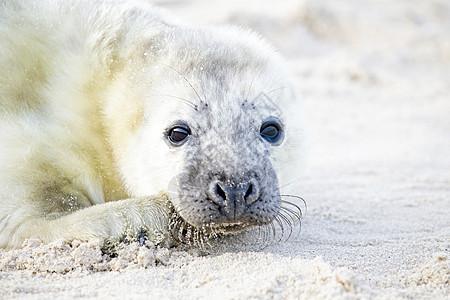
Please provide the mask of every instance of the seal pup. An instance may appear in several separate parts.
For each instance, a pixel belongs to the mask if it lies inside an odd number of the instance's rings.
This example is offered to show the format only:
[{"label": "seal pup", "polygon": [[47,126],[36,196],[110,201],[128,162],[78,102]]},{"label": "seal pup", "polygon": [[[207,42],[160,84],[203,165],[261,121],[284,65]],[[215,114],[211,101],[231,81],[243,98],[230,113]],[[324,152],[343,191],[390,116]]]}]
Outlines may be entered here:
[{"label": "seal pup", "polygon": [[205,232],[233,232],[254,226],[271,224],[299,216],[295,209],[283,208],[279,188],[287,180],[291,181],[297,162],[302,128],[298,112],[298,99],[282,60],[274,50],[255,33],[235,27],[199,28],[187,25],[145,3],[128,1],[37,1],[3,0],[0,4],[0,200],[0,246],[8,248],[20,247],[25,239],[35,236],[46,243],[56,239],[120,238],[145,232],[152,243],[170,246],[177,238],[197,232],[194,228],[201,228]]}]

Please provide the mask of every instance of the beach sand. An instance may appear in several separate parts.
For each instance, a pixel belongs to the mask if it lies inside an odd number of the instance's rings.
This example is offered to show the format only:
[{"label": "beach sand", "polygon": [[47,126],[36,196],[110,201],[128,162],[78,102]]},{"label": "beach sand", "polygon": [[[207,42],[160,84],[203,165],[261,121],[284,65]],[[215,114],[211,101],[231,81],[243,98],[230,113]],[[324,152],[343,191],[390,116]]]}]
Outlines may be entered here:
[{"label": "beach sand", "polygon": [[204,250],[186,247],[171,249],[153,249],[131,244],[119,246],[115,258],[102,254],[98,240],[87,243],[58,241],[45,246],[34,240],[27,241],[22,250],[0,251],[0,298],[49,299],[53,298],[194,299],[449,299],[450,259],[450,2],[446,0],[413,1],[403,0],[280,1],[276,0],[192,0],[188,1],[154,1],[188,22],[199,24],[236,24],[253,28],[271,41],[287,60],[304,102],[304,111],[299,113],[307,127],[307,145],[301,179],[286,188],[306,199],[307,209],[299,234],[295,233],[288,241],[260,247],[251,234],[217,240]]}]

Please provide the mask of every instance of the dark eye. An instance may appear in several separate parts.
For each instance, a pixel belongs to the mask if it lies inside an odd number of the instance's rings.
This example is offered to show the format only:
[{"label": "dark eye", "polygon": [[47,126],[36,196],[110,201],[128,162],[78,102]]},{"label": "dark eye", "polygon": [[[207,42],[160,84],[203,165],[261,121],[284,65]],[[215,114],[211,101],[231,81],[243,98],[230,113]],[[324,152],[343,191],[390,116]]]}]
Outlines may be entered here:
[{"label": "dark eye", "polygon": [[175,125],[175,126],[171,128],[168,132],[167,137],[169,142],[174,146],[181,146],[186,141],[188,137],[191,133],[189,127],[186,125]]},{"label": "dark eye", "polygon": [[281,144],[283,137],[282,127],[280,122],[277,120],[271,120],[263,123],[260,130],[260,135],[266,140],[270,143],[274,145],[278,145]]}]

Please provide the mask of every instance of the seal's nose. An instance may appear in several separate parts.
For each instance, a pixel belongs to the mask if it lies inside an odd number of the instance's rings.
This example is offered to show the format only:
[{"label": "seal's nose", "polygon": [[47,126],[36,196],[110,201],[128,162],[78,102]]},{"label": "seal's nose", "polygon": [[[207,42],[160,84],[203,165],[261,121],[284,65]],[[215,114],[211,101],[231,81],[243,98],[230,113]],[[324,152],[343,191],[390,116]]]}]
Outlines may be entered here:
[{"label": "seal's nose", "polygon": [[239,217],[245,213],[245,208],[256,201],[259,197],[259,185],[257,181],[252,178],[250,181],[236,184],[230,181],[224,182],[216,180],[211,183],[209,190],[209,195],[212,201],[218,204],[225,216],[234,221],[239,221]]}]

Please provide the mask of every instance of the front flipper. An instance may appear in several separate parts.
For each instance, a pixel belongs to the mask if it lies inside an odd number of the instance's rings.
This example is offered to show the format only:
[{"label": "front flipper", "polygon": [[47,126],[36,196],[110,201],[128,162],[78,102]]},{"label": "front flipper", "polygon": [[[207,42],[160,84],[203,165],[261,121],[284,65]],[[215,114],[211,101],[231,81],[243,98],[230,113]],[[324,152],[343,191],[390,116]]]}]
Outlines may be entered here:
[{"label": "front flipper", "polygon": [[173,241],[169,232],[169,219],[171,210],[166,196],[133,198],[91,206],[60,217],[52,220],[38,219],[24,220],[12,234],[9,243],[9,247],[20,247],[24,240],[32,237],[36,237],[47,243],[59,239],[72,240],[76,239],[86,241],[92,239],[100,239],[112,241],[119,241],[125,238],[137,238],[140,233],[145,231],[147,240],[154,244],[168,247],[172,245]]}]

